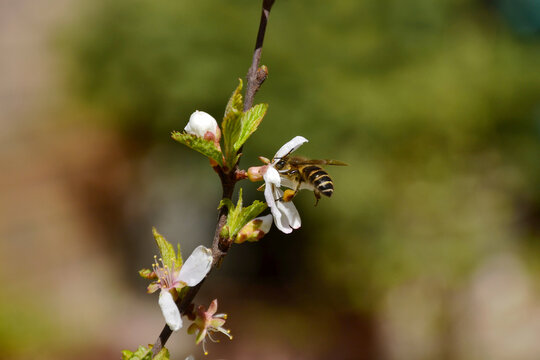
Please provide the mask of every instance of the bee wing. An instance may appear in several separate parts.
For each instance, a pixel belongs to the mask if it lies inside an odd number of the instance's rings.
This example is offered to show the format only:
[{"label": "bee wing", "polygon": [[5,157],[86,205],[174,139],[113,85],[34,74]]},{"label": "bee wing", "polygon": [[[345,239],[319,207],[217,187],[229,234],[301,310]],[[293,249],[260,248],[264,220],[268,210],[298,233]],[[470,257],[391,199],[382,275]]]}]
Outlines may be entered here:
[{"label": "bee wing", "polygon": [[293,157],[290,157],[288,162],[294,165],[330,165],[343,166],[347,166],[348,164],[337,160],[327,159],[307,159],[302,157],[297,156]]},{"label": "bee wing", "polygon": [[344,162],[338,160],[328,159],[324,159],[326,160],[321,160],[325,162],[324,164],[328,165],[343,166],[348,166],[348,164]]}]

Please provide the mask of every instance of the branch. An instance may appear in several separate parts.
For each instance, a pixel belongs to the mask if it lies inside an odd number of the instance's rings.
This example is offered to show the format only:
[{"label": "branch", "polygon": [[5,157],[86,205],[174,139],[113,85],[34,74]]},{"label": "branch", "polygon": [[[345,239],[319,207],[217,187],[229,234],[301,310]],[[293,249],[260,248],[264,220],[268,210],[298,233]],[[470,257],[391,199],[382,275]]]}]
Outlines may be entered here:
[{"label": "branch", "polygon": [[[265,33],[270,11],[275,0],[263,0],[263,6],[257,38],[251,66],[248,71],[244,105],[244,111],[248,110],[252,107],[255,95],[258,90],[266,78],[268,71],[266,66],[259,67]],[[215,233],[212,244],[212,252],[213,258],[212,271],[220,266],[232,244],[231,240],[221,237],[220,233],[227,220],[227,207],[223,206],[219,209]],[[236,182],[238,181],[236,171],[225,172],[220,168],[216,168],[221,181],[223,193],[222,194],[222,199],[231,199],[233,194]],[[182,315],[187,312],[196,295],[204,282],[204,280],[197,285],[189,289],[183,298],[178,300],[177,304]],[[155,357],[165,345],[172,333],[168,325],[165,325],[153,346],[152,351],[152,357]]]},{"label": "branch", "polygon": [[247,83],[245,95],[244,111],[248,110],[253,106],[254,96],[266,78],[268,73],[266,66],[259,67],[262,50],[266,28],[270,11],[275,1],[276,0],[263,0],[263,5],[260,22],[256,43],[251,65],[248,71],[247,78]]}]

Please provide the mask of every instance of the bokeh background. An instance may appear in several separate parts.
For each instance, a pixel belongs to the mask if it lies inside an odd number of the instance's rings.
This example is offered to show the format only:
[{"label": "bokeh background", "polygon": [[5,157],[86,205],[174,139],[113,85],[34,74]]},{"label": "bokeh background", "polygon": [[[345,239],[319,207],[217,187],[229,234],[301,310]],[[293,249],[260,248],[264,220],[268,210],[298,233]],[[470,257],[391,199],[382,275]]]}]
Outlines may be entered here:
[{"label": "bokeh background", "polygon": [[[256,165],[258,155],[271,157],[280,145],[299,133],[311,141],[297,153],[314,158],[333,158],[348,162],[350,167],[328,169],[335,181],[335,195],[313,207],[313,195],[302,191],[296,200],[304,226],[288,236],[274,230],[259,243],[235,246],[219,271],[208,280],[196,301],[206,303],[217,297],[236,339],[210,345],[208,359],[371,359],[393,360],[456,359],[524,360],[540,359],[540,2],[534,0],[341,0],[335,1],[277,0],[271,15],[262,59],[271,72],[255,101],[271,104],[266,119],[246,145],[241,166]],[[173,243],[180,242],[185,257],[199,244],[210,245],[220,193],[218,180],[205,158],[170,140],[170,130],[182,130],[194,109],[207,111],[219,119],[238,78],[244,77],[250,62],[260,14],[260,1],[172,0],[0,0],[0,312],[0,359],[119,359],[121,350],[153,343],[163,324],[156,295],[147,295],[136,270],[149,266],[156,251],[151,234],[152,224]],[[192,337],[180,331],[168,343],[173,359],[204,356]],[[242,183],[246,199],[262,199],[255,183]]]}]

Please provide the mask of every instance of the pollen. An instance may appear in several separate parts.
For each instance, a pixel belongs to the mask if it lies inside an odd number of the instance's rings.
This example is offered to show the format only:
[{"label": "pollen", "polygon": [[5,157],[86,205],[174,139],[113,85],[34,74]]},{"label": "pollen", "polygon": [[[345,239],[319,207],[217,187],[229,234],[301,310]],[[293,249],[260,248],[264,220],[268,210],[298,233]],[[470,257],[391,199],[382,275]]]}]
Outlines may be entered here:
[{"label": "pollen", "polygon": [[295,191],[290,189],[288,189],[284,191],[283,197],[282,197],[284,202],[290,202],[293,198],[295,195]]}]

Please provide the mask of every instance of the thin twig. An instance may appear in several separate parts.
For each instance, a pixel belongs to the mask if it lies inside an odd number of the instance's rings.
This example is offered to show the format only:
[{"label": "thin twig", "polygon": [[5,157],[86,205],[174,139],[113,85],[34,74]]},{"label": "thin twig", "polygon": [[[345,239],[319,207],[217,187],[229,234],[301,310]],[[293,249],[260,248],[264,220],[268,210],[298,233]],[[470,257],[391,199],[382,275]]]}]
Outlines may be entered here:
[{"label": "thin twig", "polygon": [[248,71],[247,78],[247,83],[244,104],[244,111],[249,110],[253,105],[254,98],[255,94],[266,78],[267,70],[264,66],[259,69],[260,61],[266,28],[270,11],[275,1],[276,0],[263,0],[263,5],[260,22],[256,43],[251,65]]},{"label": "thin twig", "polygon": [[[253,106],[254,96],[266,78],[268,71],[265,66],[259,67],[266,28],[270,11],[275,0],[263,0],[263,7],[252,62],[247,75],[247,83],[244,104],[244,111],[248,110]],[[224,206],[219,209],[215,233],[212,244],[212,251],[213,259],[212,270],[220,266],[222,261],[226,255],[232,244],[231,240],[222,237],[220,233],[227,220],[227,207]],[[231,199],[233,194],[235,185],[238,180],[236,174],[237,166],[236,164],[234,171],[225,172],[218,167],[217,171],[221,181],[223,193],[221,199]],[[189,308],[204,281],[189,289],[183,298],[176,302],[182,315],[185,314]],[[165,325],[152,348],[153,357],[162,350],[172,333],[168,325]]]}]

